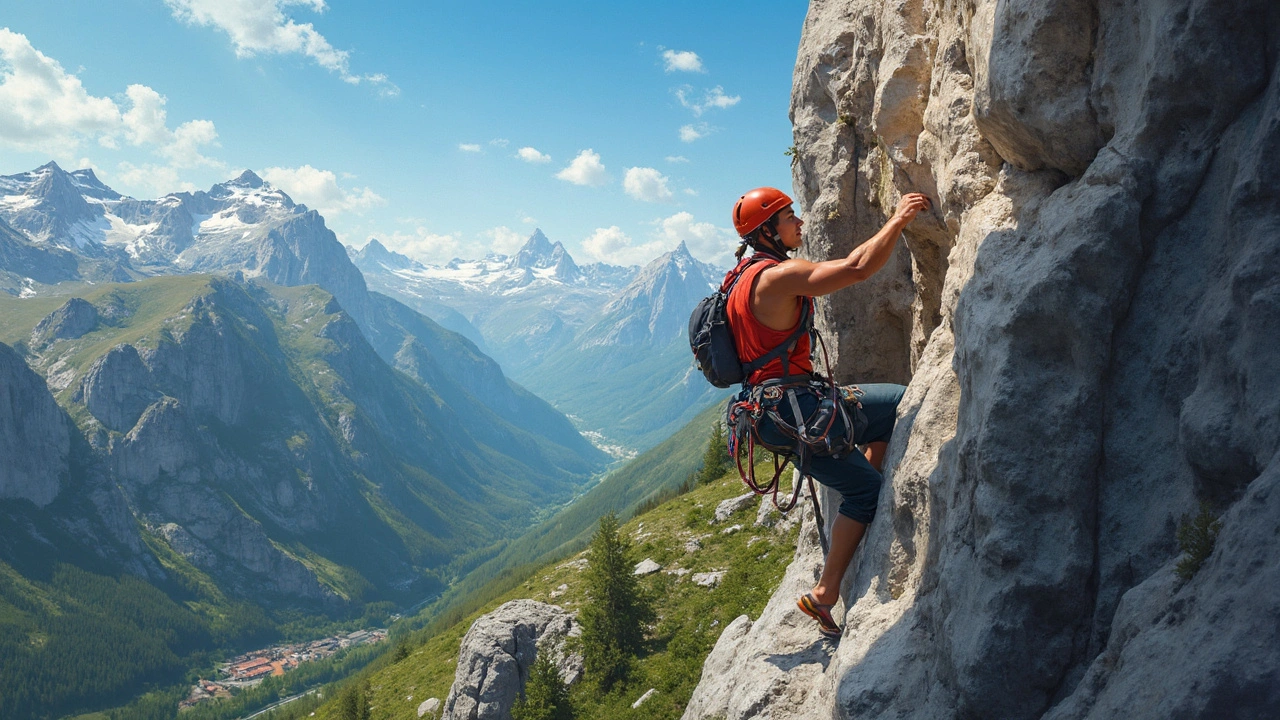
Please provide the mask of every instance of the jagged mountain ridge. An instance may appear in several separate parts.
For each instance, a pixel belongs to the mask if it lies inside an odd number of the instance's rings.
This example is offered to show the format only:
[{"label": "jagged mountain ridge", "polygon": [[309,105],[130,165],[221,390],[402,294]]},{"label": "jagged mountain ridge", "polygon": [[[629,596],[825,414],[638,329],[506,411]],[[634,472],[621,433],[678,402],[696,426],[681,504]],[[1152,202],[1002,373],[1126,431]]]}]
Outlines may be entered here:
[{"label": "jagged mountain ridge", "polygon": [[352,253],[372,285],[469,336],[478,335],[517,380],[577,419],[580,429],[599,434],[605,446],[643,450],[679,427],[720,394],[700,383],[684,339],[690,310],[721,280],[724,273],[693,258],[684,243],[641,268],[622,268],[598,263],[578,266],[560,242],[553,243],[537,229],[514,256],[492,256],[480,261],[454,260],[444,266],[409,265],[388,253],[380,243]]},{"label": "jagged mountain ridge", "polygon": [[[5,338],[29,336],[30,361],[45,375],[96,450],[142,525],[232,595],[270,604],[367,602],[370,598],[402,596],[411,585],[424,592],[423,571],[443,569],[458,553],[493,542],[521,525],[539,503],[569,495],[576,487],[572,470],[588,470],[562,448],[512,426],[495,413],[467,420],[456,404],[382,362],[351,318],[329,294],[313,287],[285,288],[195,275],[98,288],[84,300],[73,299],[31,329],[32,303],[55,301],[10,300],[0,303],[18,319],[5,323]],[[48,503],[62,491],[48,479],[41,483],[8,481],[8,494]],[[57,478],[58,453],[47,453],[44,478]],[[96,309],[93,315],[69,307],[74,304]]]},{"label": "jagged mountain ridge", "polygon": [[[114,262],[113,281],[185,272],[237,272],[288,286],[315,284],[332,293],[359,326],[383,360],[395,366],[400,349],[414,338],[406,333],[404,322],[388,321],[389,315],[401,312],[371,295],[362,276],[322,217],[247,170],[232,180],[214,185],[209,191],[174,193],[153,201],[140,201],[120,195],[103,185],[89,169],[67,174],[53,162],[30,172],[0,178],[0,217],[25,228],[37,248],[63,248],[77,256],[100,256]],[[546,403],[513,383],[473,343],[442,340],[449,332],[429,321],[415,324],[429,337],[417,338],[454,349],[449,353],[439,350],[415,363],[415,374],[467,388],[478,376],[484,383],[457,400],[503,414],[525,430],[553,437],[585,462],[599,462],[602,456],[583,438],[577,437],[566,419],[557,417]],[[31,293],[66,292],[36,285]],[[441,363],[439,368],[423,368],[423,362]]]},{"label": "jagged mountain ridge", "polygon": [[552,243],[539,228],[514,255],[491,254],[480,260],[454,259],[442,266],[427,266],[388,250],[374,238],[362,250],[347,250],[372,287],[392,296],[444,325],[483,345],[513,375],[537,360],[591,321],[605,303],[633,278],[638,269],[595,263],[579,266],[559,241]]}]

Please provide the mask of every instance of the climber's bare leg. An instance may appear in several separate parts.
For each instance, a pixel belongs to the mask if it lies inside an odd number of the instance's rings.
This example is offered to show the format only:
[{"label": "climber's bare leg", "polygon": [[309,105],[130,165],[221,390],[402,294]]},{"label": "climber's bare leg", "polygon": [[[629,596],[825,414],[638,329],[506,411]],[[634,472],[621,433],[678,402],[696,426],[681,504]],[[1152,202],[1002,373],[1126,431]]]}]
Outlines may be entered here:
[{"label": "climber's bare leg", "polygon": [[[811,593],[818,603],[825,605],[833,604],[837,601],[842,580],[855,552],[865,533],[867,525],[843,515],[837,514],[830,534],[830,550],[823,568],[818,584]],[[888,443],[880,441],[866,444],[864,454],[868,461],[877,471],[881,470]]]},{"label": "climber's bare leg", "polygon": [[888,443],[882,441],[868,443],[865,447],[864,454],[868,461],[877,471],[881,471],[885,453]]},{"label": "climber's bare leg", "polygon": [[818,583],[812,591],[812,595],[817,602],[824,605],[830,605],[837,602],[843,577],[865,532],[866,525],[846,516],[837,514],[830,535],[830,549]]}]

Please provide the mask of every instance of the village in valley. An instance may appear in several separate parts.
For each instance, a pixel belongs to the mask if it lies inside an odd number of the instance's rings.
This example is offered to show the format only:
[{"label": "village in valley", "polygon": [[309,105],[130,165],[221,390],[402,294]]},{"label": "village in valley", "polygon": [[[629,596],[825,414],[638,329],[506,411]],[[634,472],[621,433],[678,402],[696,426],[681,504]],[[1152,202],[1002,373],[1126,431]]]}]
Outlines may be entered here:
[{"label": "village in valley", "polygon": [[193,686],[189,695],[180,705],[183,709],[208,700],[231,697],[234,688],[251,687],[272,676],[280,676],[306,662],[327,658],[346,648],[382,642],[387,636],[387,630],[382,628],[362,630],[303,643],[279,645],[253,651],[234,657],[219,666],[219,679],[201,679]]}]

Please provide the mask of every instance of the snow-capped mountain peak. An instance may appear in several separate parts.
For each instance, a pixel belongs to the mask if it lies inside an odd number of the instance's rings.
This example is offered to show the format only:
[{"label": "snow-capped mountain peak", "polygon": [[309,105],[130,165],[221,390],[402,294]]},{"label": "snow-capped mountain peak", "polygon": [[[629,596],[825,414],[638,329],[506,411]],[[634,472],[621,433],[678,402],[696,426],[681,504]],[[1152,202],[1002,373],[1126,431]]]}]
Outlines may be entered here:
[{"label": "snow-capped mountain peak", "polygon": [[297,206],[287,194],[268,183],[250,170],[246,170],[234,179],[214,185],[207,194],[211,198],[228,204],[264,208],[277,208],[284,211],[293,211]]},{"label": "snow-capped mountain peak", "polygon": [[[423,265],[403,254],[388,250],[378,239],[373,238],[360,250],[349,249],[349,253],[358,268],[367,264],[379,265],[388,270],[423,269]],[[459,262],[455,260],[450,264]]]},{"label": "snow-capped mountain peak", "polygon": [[550,267],[553,263],[552,256],[555,246],[561,246],[558,242],[554,245],[550,242],[540,229],[536,229],[521,248],[508,262],[508,266],[513,269],[520,268],[529,269]]},{"label": "snow-capped mountain peak", "polygon": [[253,189],[261,188],[266,184],[265,181],[251,170],[247,169],[234,179],[221,184],[229,186]]}]

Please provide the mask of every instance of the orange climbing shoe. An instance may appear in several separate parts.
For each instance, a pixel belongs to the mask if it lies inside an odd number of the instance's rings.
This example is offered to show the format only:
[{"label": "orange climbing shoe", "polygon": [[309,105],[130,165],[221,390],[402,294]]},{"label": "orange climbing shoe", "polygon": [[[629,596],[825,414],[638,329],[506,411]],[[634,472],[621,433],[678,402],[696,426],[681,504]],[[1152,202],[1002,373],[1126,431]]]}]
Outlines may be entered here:
[{"label": "orange climbing shoe", "polygon": [[834,620],[830,612],[832,605],[826,605],[818,603],[811,593],[806,593],[798,599],[797,604],[801,611],[816,621],[819,626],[819,632],[825,637],[836,640],[840,639],[842,635],[842,630]]}]

